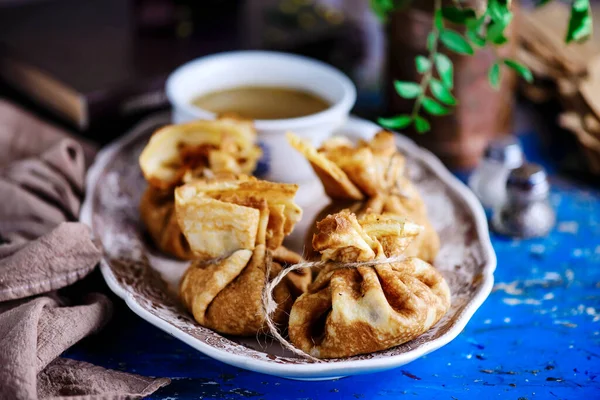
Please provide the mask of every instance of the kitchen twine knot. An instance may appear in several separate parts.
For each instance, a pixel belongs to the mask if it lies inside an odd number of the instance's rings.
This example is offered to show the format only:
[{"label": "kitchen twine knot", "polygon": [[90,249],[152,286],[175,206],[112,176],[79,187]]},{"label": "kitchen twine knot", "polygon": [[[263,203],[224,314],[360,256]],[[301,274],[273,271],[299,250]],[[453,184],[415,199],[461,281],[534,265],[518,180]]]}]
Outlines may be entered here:
[{"label": "kitchen twine knot", "polygon": [[390,257],[360,262],[347,262],[349,263],[328,260],[326,261],[302,262],[294,264],[282,270],[274,279],[269,282],[269,278],[271,269],[271,263],[267,264],[265,289],[262,294],[262,302],[265,319],[270,334],[278,340],[282,346],[299,356],[313,362],[320,363],[324,361],[313,356],[296,347],[282,336],[271,316],[276,310],[278,306],[277,302],[273,299],[273,290],[285,277],[288,273],[301,269],[318,267],[332,264],[340,265],[334,269],[343,268],[355,268],[363,266],[371,266],[401,262],[407,259],[405,255],[398,255]]}]

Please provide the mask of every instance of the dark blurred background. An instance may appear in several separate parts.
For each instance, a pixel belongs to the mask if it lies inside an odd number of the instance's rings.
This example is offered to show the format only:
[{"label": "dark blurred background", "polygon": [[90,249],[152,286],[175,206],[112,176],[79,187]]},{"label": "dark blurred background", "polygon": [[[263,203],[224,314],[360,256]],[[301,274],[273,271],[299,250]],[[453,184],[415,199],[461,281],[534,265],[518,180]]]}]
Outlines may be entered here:
[{"label": "dark blurred background", "polygon": [[[39,116],[104,144],[122,134],[146,114],[168,107],[163,88],[166,77],[178,66],[192,59],[212,53],[243,49],[268,49],[301,54],[328,62],[348,74],[357,86],[359,95],[354,113],[370,119],[405,111],[411,106],[393,93],[392,79],[415,79],[414,57],[425,52],[424,38],[432,23],[432,1],[414,1],[409,9],[394,15],[384,27],[372,11],[367,0],[0,0],[0,94],[35,112]],[[579,95],[579,88],[591,65],[600,65],[595,59],[600,49],[598,30],[585,46],[565,47],[563,38],[568,18],[568,6],[556,1],[541,9],[534,9],[532,0],[515,3],[517,17],[511,27],[509,45],[502,50],[529,66],[535,75],[534,84],[527,84],[506,73],[499,91],[492,90],[487,83],[487,72],[495,57],[492,51],[481,51],[474,57],[451,56],[455,65],[456,95],[461,104],[452,115],[432,120],[432,131],[424,135],[405,132],[433,151],[448,165],[457,168],[472,168],[479,160],[487,143],[496,137],[522,131],[536,131],[563,169],[596,180],[600,173],[600,111]],[[594,21],[598,21],[598,2],[592,2]]]},{"label": "dark blurred background", "polygon": [[0,1],[0,38],[4,53],[21,62],[31,65],[84,95],[94,108],[88,124],[79,123],[73,116],[66,118],[84,131],[95,127],[98,119],[126,117],[143,109],[166,105],[164,96],[160,95],[165,79],[171,71],[188,60],[212,53],[242,49],[267,49],[292,52],[323,60],[341,69],[353,78],[360,87],[361,99],[359,108],[364,115],[377,113],[380,106],[377,96],[382,67],[383,47],[382,32],[376,18],[369,10],[368,2],[363,0],[337,1],[270,0],[256,1],[230,0],[38,0]]}]

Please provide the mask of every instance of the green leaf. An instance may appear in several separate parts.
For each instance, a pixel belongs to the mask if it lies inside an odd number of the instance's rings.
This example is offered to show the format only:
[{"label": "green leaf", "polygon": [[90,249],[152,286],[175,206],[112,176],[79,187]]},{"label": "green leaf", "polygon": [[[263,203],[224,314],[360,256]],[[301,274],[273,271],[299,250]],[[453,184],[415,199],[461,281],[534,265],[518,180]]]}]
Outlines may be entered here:
[{"label": "green leaf", "polygon": [[429,122],[425,119],[419,116],[416,116],[414,120],[415,127],[418,133],[424,133],[430,130],[431,128]]},{"label": "green leaf", "polygon": [[567,43],[574,42],[583,42],[592,34],[592,21],[590,13],[590,7],[589,0],[575,0],[572,4],[567,34],[565,39]]},{"label": "green leaf", "polygon": [[430,89],[433,96],[444,104],[452,106],[456,105],[456,99],[448,89],[438,80],[432,78],[430,81]]},{"label": "green leaf", "polygon": [[572,4],[572,10],[575,10],[579,12],[587,12],[589,9],[590,5],[589,0],[574,0]]},{"label": "green leaf", "polygon": [[536,7],[541,6],[542,6],[548,3],[553,0],[537,0],[535,5]]},{"label": "green leaf", "polygon": [[468,37],[472,44],[476,45],[478,47],[484,47],[486,44],[486,39],[475,32],[476,31],[469,30],[466,31],[466,36]]},{"label": "green leaf", "polygon": [[386,20],[389,13],[394,10],[394,5],[393,0],[370,0],[370,5],[373,12],[377,15],[380,20]]},{"label": "green leaf", "polygon": [[470,8],[464,8],[460,9],[456,7],[443,7],[441,11],[444,18],[449,21],[458,24],[465,24],[467,20],[471,19],[476,17],[475,11]]},{"label": "green leaf", "polygon": [[484,15],[476,19],[469,19],[466,24],[467,27],[466,34],[470,41],[474,44],[479,47],[484,47],[486,43],[485,38],[481,34],[481,29],[485,21],[486,15]]},{"label": "green leaf", "polygon": [[424,109],[430,114],[436,116],[444,115],[448,113],[449,111],[447,108],[437,102],[433,99],[428,97],[424,97],[421,103]]},{"label": "green leaf", "polygon": [[488,0],[487,14],[490,16],[491,20],[487,27],[486,40],[496,45],[500,45],[505,44],[508,40],[504,35],[505,30],[512,20],[513,15],[510,9],[510,0]]},{"label": "green leaf", "polygon": [[446,55],[438,52],[435,56],[434,61],[438,74],[440,77],[443,84],[449,89],[453,89],[453,66],[452,62]]},{"label": "green leaf", "polygon": [[410,115],[404,115],[406,114],[388,118],[378,118],[378,123],[383,126],[389,129],[402,129],[408,126],[412,123],[413,119]]},{"label": "green leaf", "polygon": [[509,21],[512,17],[512,14],[510,10],[510,0],[488,0],[487,11],[493,21],[496,22],[504,23],[504,25],[508,25],[507,18]]},{"label": "green leaf", "polygon": [[415,58],[416,67],[417,71],[422,74],[423,73],[427,71],[431,68],[431,63],[428,58],[425,57],[421,55],[420,55]]},{"label": "green leaf", "polygon": [[512,19],[512,14],[506,21],[499,22],[495,21],[491,22],[487,29],[486,36],[487,40],[497,45],[505,44],[507,41],[506,37],[504,36],[504,32],[506,28]]},{"label": "green leaf", "polygon": [[494,89],[498,89],[499,88],[500,80],[500,66],[496,61],[491,67],[488,74],[488,79],[490,83],[490,84]]},{"label": "green leaf", "polygon": [[400,81],[396,80],[394,84],[396,92],[402,97],[408,99],[416,98],[421,92],[421,88],[419,84],[411,82]]},{"label": "green leaf", "polygon": [[436,33],[432,31],[428,34],[427,39],[427,50],[432,51],[434,44],[437,40]]},{"label": "green leaf", "polygon": [[473,49],[469,43],[457,32],[449,29],[446,29],[440,32],[440,39],[443,44],[450,50],[460,54],[472,55],[474,53]]},{"label": "green leaf", "polygon": [[466,21],[466,26],[468,30],[472,30],[478,33],[483,25],[486,19],[487,14],[485,14],[476,19],[470,19]]},{"label": "green leaf", "polygon": [[502,45],[508,42],[508,39],[504,36],[502,36],[494,40],[494,44],[498,46]]},{"label": "green leaf", "polygon": [[411,2],[410,0],[370,0],[370,4],[372,11],[381,19],[379,20],[385,21],[390,14],[395,11],[407,9]]},{"label": "green leaf", "polygon": [[487,11],[490,16],[492,20],[502,20],[503,10],[501,6],[497,0],[488,0],[487,5]]},{"label": "green leaf", "polygon": [[504,64],[512,69],[519,75],[529,83],[533,82],[533,76],[530,70],[524,65],[516,61],[508,59],[506,59],[505,61],[504,59]]},{"label": "green leaf", "polygon": [[435,27],[439,30],[442,30],[444,27],[443,22],[443,18],[442,14],[441,9],[437,9],[434,15],[434,23]]}]

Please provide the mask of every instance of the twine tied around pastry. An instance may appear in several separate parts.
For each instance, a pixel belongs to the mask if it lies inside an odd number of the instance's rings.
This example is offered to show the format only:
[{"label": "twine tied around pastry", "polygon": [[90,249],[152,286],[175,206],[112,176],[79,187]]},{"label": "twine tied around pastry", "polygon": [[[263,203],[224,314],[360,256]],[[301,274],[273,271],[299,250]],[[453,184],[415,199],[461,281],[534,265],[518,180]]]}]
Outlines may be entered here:
[{"label": "twine tied around pastry", "polygon": [[354,262],[342,262],[329,260],[297,263],[290,266],[281,271],[276,277],[269,282],[268,278],[270,275],[270,265],[268,265],[266,273],[267,281],[262,296],[262,301],[265,318],[265,322],[268,327],[270,334],[279,341],[281,345],[295,354],[314,362],[324,362],[324,360],[319,359],[303,351],[295,346],[282,336],[271,316],[277,309],[278,305],[273,296],[273,291],[278,284],[284,279],[286,275],[294,271],[307,268],[321,267],[332,264],[339,265],[335,268],[357,268],[363,266],[371,266],[401,262],[408,258],[402,254],[389,257],[366,261]]}]

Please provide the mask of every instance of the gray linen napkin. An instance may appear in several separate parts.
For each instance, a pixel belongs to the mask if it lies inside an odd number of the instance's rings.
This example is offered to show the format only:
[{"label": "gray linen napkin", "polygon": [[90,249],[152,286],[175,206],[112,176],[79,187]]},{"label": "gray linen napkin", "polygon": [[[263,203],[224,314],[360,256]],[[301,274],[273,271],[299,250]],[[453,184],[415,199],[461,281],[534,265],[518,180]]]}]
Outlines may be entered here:
[{"label": "gray linen napkin", "polygon": [[[73,136],[54,126],[44,122],[33,115],[25,111],[3,99],[0,99],[0,167],[12,162],[12,161],[37,156],[53,145],[59,140],[66,137],[73,139]],[[82,146],[85,157],[86,167],[90,165],[93,160],[95,152],[95,146],[81,138],[77,138],[78,143]]]},{"label": "gray linen napkin", "polygon": [[61,358],[60,354],[83,338],[101,329],[110,317],[112,310],[110,300],[102,294],[89,293],[82,304],[72,305],[68,299],[61,298],[54,292],[81,279],[92,271],[101,258],[101,248],[92,240],[89,228],[76,221],[83,193],[86,162],[82,146],[72,139],[64,138],[60,131],[47,125],[0,99],[0,399],[32,400],[49,398],[68,399],[116,399],[137,398],[148,395],[169,383],[169,379],[156,379],[104,369],[84,362]]}]

